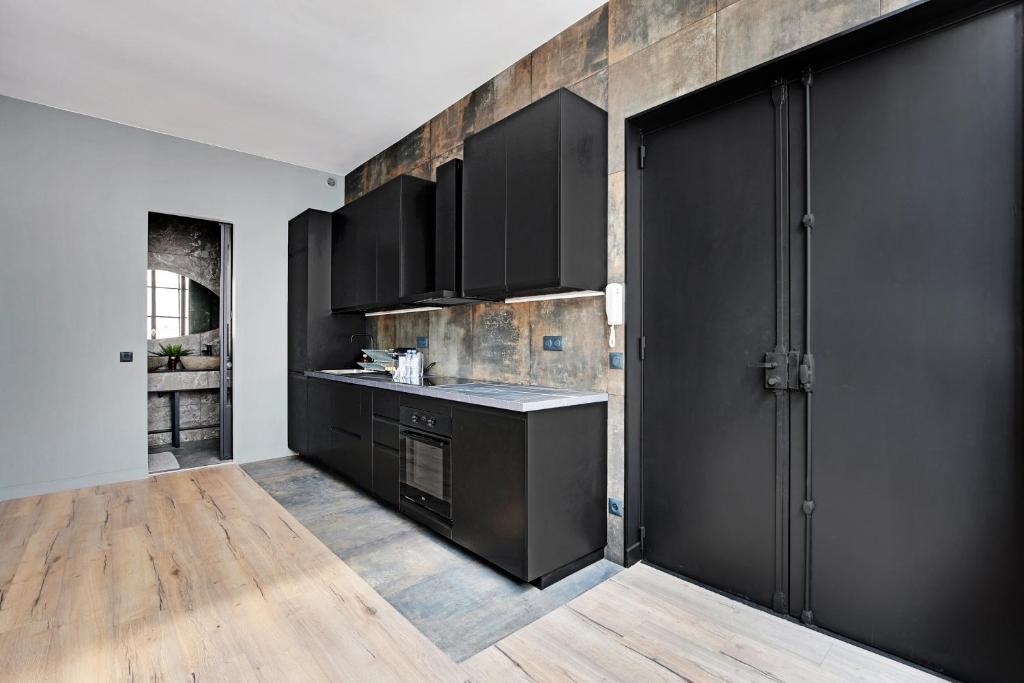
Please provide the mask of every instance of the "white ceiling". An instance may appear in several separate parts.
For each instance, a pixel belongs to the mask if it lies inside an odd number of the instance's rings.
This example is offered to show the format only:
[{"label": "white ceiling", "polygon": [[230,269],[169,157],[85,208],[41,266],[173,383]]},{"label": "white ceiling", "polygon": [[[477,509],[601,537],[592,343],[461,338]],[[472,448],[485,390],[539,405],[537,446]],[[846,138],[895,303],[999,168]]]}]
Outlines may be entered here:
[{"label": "white ceiling", "polygon": [[602,0],[185,0],[0,0],[0,94],[321,170],[346,173],[594,9]]}]

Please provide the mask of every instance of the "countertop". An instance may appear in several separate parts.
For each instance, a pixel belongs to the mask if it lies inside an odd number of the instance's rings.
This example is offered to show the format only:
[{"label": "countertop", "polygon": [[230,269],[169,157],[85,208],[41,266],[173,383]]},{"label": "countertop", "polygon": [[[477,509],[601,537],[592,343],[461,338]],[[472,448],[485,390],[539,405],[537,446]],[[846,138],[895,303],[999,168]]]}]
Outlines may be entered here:
[{"label": "countertop", "polygon": [[215,389],[220,386],[220,370],[200,370],[188,371],[182,370],[180,371],[164,371],[147,373],[148,392],[161,392]]},{"label": "countertop", "polygon": [[[385,375],[340,375],[322,371],[307,371],[304,375],[316,378],[384,389],[428,397],[518,412],[527,412],[594,403],[608,402],[608,394],[603,392],[582,391],[530,385],[522,385],[451,378],[427,378],[439,384],[432,387],[395,382]],[[444,384],[449,380],[453,384]]]}]

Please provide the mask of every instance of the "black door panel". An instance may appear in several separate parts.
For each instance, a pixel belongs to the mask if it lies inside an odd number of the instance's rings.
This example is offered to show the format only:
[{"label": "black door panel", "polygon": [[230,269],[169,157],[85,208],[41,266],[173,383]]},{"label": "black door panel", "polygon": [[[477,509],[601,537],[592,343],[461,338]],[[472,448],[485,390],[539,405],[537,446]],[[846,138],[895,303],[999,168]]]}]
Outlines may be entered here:
[{"label": "black door panel", "polygon": [[[927,3],[866,29],[860,43],[852,33],[786,59],[704,92],[637,119],[647,159],[636,175],[641,232],[643,354],[640,421],[643,554],[649,561],[721,589],[811,620],[815,625],[959,678],[1011,681],[1024,666],[1020,538],[1024,523],[1021,417],[1024,363],[1022,44],[1022,6],[1020,2],[949,20],[956,3]],[[766,390],[763,354],[781,339],[793,362],[782,393]],[[788,606],[772,600],[772,583],[789,588]],[[808,350],[813,354],[813,375],[794,371]]]},{"label": "black door panel", "polygon": [[649,560],[717,587],[770,606],[774,583],[774,396],[762,387],[763,371],[753,366],[774,346],[775,316],[774,115],[769,91],[648,137],[644,181],[644,332],[649,366],[657,369],[645,374],[643,399],[645,551]]},{"label": "black door panel", "polygon": [[812,88],[812,182],[815,218],[812,335],[820,380],[814,396],[814,476],[815,496],[812,598],[817,624],[861,641],[963,676],[996,677],[999,660],[1006,660],[1005,632],[1022,621],[1005,597],[1017,588],[1019,532],[1013,494],[1020,490],[1021,284],[1020,183],[1020,25],[1000,12],[816,75]]}]

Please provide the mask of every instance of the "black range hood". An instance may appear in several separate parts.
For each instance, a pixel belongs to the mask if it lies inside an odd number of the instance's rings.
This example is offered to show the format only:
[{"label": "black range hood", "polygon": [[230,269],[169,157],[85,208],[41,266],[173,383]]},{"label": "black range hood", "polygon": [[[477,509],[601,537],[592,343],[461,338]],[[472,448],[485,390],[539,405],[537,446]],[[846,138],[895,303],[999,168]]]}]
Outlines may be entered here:
[{"label": "black range hood", "polygon": [[434,258],[435,289],[403,298],[400,302],[403,306],[450,306],[487,301],[483,299],[462,296],[462,160],[454,159],[438,167],[436,171],[435,231]]}]

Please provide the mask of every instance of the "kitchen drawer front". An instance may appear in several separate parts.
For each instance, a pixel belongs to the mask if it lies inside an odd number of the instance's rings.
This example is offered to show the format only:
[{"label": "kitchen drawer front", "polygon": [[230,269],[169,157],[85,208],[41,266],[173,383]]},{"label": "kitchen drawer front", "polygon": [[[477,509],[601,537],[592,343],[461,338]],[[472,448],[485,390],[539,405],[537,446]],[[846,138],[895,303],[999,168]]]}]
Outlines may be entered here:
[{"label": "kitchen drawer front", "polygon": [[373,423],[373,439],[375,443],[385,446],[397,451],[399,447],[399,425],[396,423],[378,418],[374,418]]},{"label": "kitchen drawer front", "polygon": [[399,474],[400,460],[398,451],[379,444],[374,444],[372,452],[372,490],[383,502],[397,508],[399,504]]},{"label": "kitchen drawer front", "polygon": [[432,413],[435,415],[449,417],[452,415],[452,403],[441,399],[420,396],[408,394],[402,394],[400,401],[401,407],[407,407]]},{"label": "kitchen drawer front", "polygon": [[373,414],[393,420],[397,421],[399,418],[399,393],[394,391],[382,390],[375,390],[373,393]]}]

